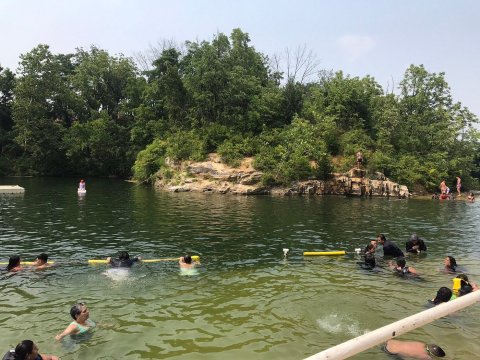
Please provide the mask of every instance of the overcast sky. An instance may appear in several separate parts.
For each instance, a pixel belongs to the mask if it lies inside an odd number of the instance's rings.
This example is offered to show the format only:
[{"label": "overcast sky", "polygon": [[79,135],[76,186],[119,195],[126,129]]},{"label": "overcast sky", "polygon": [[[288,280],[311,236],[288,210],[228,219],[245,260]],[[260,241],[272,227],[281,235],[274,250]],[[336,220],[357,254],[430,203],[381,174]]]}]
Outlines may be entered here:
[{"label": "overcast sky", "polygon": [[480,49],[479,45],[480,25],[480,0],[418,0],[414,1],[362,0],[298,0],[294,1],[276,0],[168,0],[0,0],[0,65],[16,70],[20,55],[41,43],[50,45],[53,53],[73,53],[78,46],[87,48],[92,44],[109,51],[112,55],[122,53],[131,57],[135,52],[144,51],[166,38],[180,42],[191,40],[210,40],[218,31],[227,34],[237,27],[248,33],[256,50],[268,55],[305,45],[315,53],[322,69],[341,70],[352,76],[372,75],[384,89],[400,82],[407,67],[411,64],[423,64],[429,72],[445,72],[455,101],[459,101],[480,117]]}]

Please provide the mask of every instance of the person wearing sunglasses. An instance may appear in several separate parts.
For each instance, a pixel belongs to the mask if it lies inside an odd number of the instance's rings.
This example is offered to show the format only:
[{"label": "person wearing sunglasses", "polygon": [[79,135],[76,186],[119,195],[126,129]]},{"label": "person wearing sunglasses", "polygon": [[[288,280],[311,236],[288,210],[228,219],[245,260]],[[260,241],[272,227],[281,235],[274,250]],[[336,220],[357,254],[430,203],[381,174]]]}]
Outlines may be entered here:
[{"label": "person wearing sunglasses", "polygon": [[89,311],[86,305],[82,303],[77,303],[70,309],[70,314],[74,321],[70,323],[64,331],[56,336],[55,339],[58,341],[68,335],[78,335],[85,334],[91,331],[96,325],[93,321],[89,319]]}]

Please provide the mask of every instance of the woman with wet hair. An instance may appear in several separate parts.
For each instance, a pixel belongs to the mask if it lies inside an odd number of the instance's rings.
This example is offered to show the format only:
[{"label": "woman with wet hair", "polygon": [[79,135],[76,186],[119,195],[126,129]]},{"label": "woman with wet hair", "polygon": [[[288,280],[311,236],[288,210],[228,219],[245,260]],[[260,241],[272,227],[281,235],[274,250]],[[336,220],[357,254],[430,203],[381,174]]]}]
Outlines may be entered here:
[{"label": "woman with wet hair", "polygon": [[441,287],[437,292],[436,297],[432,300],[431,301],[435,306],[445,302],[447,302],[451,300],[453,295],[452,290],[446,287]]},{"label": "woman with wet hair", "polygon": [[9,262],[6,268],[7,271],[12,272],[17,272],[23,270],[23,268],[21,265],[21,261],[20,256],[16,255],[9,257]]},{"label": "woman with wet hair", "polygon": [[444,260],[444,271],[449,273],[453,273],[456,272],[457,264],[455,258],[451,256],[447,256]]},{"label": "woman with wet hair", "polygon": [[86,305],[82,303],[77,303],[70,309],[70,314],[74,321],[70,323],[64,331],[55,337],[56,340],[60,340],[64,337],[68,335],[76,335],[85,334],[92,330],[96,325],[93,321],[89,319],[89,311]]},{"label": "woman with wet hair", "polygon": [[38,347],[33,341],[29,340],[24,340],[17,345],[15,349],[10,350],[7,354],[5,354],[2,360],[60,360],[58,356],[52,355],[40,354]]}]

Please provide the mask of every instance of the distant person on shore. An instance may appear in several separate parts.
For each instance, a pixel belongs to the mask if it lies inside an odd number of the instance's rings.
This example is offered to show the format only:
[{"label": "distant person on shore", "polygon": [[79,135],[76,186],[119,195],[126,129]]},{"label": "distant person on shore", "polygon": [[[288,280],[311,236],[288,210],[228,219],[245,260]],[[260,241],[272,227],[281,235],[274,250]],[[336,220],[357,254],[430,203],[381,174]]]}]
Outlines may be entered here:
[{"label": "distant person on shore", "polygon": [[414,341],[404,341],[391,339],[387,341],[383,347],[383,349],[387,354],[396,356],[409,358],[421,360],[431,360],[435,357],[442,358],[440,357],[445,357],[445,352],[438,345],[432,344],[426,344],[422,342]]},{"label": "distant person on shore", "polygon": [[402,252],[398,246],[389,240],[387,240],[384,234],[379,234],[377,237],[377,242],[381,244],[383,246],[383,250],[384,256],[399,257],[397,258],[404,257],[404,253]]},{"label": "distant person on shore", "polygon": [[419,254],[421,251],[425,251],[428,249],[427,248],[423,240],[419,238],[416,234],[412,234],[409,241],[406,242],[406,252],[409,253],[415,253]]},{"label": "distant person on shore", "polygon": [[18,272],[24,269],[21,264],[21,261],[20,256],[16,255],[9,257],[9,261],[7,266],[6,269],[9,272]]},{"label": "distant person on shore", "polygon": [[17,345],[15,349],[13,349],[8,352],[3,356],[2,360],[60,360],[58,356],[52,355],[40,354],[38,346],[30,340],[24,340]]},{"label": "distant person on shore", "polygon": [[192,261],[192,257],[190,255],[186,255],[184,256],[179,258],[179,265],[181,269],[191,269],[195,267],[195,262]]},{"label": "distant person on shore", "polygon": [[406,266],[406,262],[405,258],[398,258],[396,261],[396,265],[391,264],[390,267],[395,270],[395,273],[402,276],[409,274],[417,275],[418,274],[416,269],[412,267],[408,266]]},{"label": "distant person on shore", "polygon": [[81,180],[80,181],[78,188],[80,190],[86,190],[86,185],[84,180],[83,179]]},{"label": "distant person on shore", "polygon": [[356,157],[357,169],[360,169],[363,162],[363,155],[361,151],[359,151],[356,153]]},{"label": "distant person on shore", "polygon": [[447,194],[447,187],[445,181],[446,180],[442,180],[442,181],[439,186],[440,190],[440,193],[443,194]]},{"label": "distant person on shore", "polygon": [[68,335],[76,335],[85,334],[92,330],[96,325],[93,321],[89,319],[89,311],[86,305],[82,303],[77,303],[70,309],[70,314],[74,321],[70,323],[64,331],[56,336],[55,339],[58,341]]},{"label": "distant person on shore", "polygon": [[38,256],[37,256],[36,260],[33,265],[35,270],[43,270],[52,267],[52,265],[48,264],[48,254],[44,253],[42,253]]},{"label": "distant person on shore", "polygon": [[461,195],[461,187],[462,187],[461,183],[461,179],[458,175],[456,178],[457,179],[456,186],[458,197],[462,196]]},{"label": "distant person on shore", "polygon": [[467,201],[471,203],[475,202],[475,197],[473,193],[474,192],[470,192],[468,196],[467,197]]},{"label": "distant person on shore", "polygon": [[444,271],[448,273],[455,273],[456,271],[457,266],[456,259],[452,256],[447,256],[444,260]]},{"label": "distant person on shore", "polygon": [[129,253],[126,251],[120,251],[118,259],[113,258],[109,257],[106,259],[109,264],[113,267],[118,268],[130,268],[135,262],[139,262],[141,259],[141,257],[138,257],[130,258]]},{"label": "distant person on shore", "polygon": [[436,306],[442,303],[447,302],[455,298],[452,292],[453,291],[446,287],[441,287],[437,292],[437,293],[434,299],[430,300],[431,303]]}]

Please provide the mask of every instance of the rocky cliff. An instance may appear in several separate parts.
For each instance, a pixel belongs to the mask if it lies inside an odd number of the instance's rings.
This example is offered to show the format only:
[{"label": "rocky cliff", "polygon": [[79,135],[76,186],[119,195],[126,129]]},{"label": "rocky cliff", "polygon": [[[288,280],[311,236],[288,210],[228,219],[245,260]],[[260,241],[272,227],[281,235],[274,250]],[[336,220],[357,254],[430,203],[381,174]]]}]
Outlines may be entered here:
[{"label": "rocky cliff", "polygon": [[355,196],[388,196],[404,198],[409,196],[408,188],[391,181],[380,173],[375,173],[367,179],[365,170],[355,168],[344,174],[333,173],[330,180],[310,180],[295,182],[289,187],[268,187],[261,184],[262,172],[255,170],[252,165],[253,159],[246,157],[238,168],[232,168],[221,162],[220,157],[216,154],[210,154],[207,161],[201,162],[186,162],[179,164],[169,164],[172,176],[166,177],[159,176],[155,184],[155,188],[174,192],[197,192],[228,193],[246,195],[257,195],[261,194],[284,195],[304,194],[313,195],[325,195],[329,194]]}]

